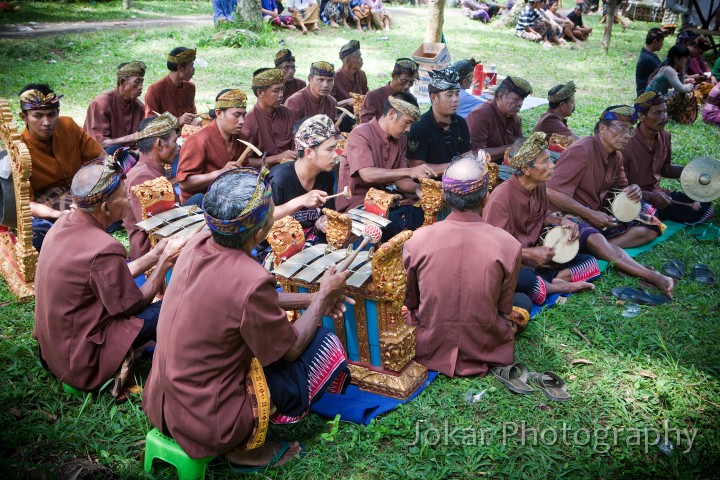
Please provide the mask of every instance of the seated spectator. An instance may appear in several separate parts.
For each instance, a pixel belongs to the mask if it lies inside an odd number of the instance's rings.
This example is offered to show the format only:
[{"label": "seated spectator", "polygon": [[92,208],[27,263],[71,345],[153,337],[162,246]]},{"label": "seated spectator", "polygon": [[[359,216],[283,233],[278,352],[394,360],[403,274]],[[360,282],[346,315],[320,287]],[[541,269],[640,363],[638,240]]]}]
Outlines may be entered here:
[{"label": "seated spectator", "polygon": [[693,90],[693,80],[686,81],[685,76],[686,65],[690,55],[688,48],[682,45],[676,44],[667,52],[667,57],[651,75],[646,90],[655,92],[665,96],[669,114],[671,119],[682,124],[690,124],[694,122],[697,116],[697,102]]},{"label": "seated spectator", "polygon": [[485,2],[481,3],[475,0],[461,0],[460,3],[463,14],[474,20],[478,20],[484,23],[488,23],[492,17],[496,15],[500,11],[500,7],[493,3],[489,4]]},{"label": "seated spectator", "polygon": [[351,10],[356,23],[356,29],[359,33],[363,31],[363,26],[369,31],[373,31],[371,7],[364,2],[364,0],[351,0]]},{"label": "seated spectator", "polygon": [[573,32],[577,31],[579,33],[574,33],[576,37],[584,41],[589,37],[592,32],[592,28],[584,26],[582,15],[583,11],[582,13],[584,3],[581,1],[577,3],[573,11],[569,12],[567,16],[568,19],[574,23]]},{"label": "seated spectator", "polygon": [[289,15],[281,15],[275,0],[262,0],[262,5],[261,5],[263,20],[276,27],[292,30],[296,30],[296,28],[293,24],[293,18]]},{"label": "seated spectator", "polygon": [[702,117],[705,122],[713,125],[720,126],[720,82],[713,87],[709,94],[702,112]]},{"label": "seated spectator", "polygon": [[309,32],[306,25],[310,26],[313,32],[316,32],[320,30],[318,26],[319,14],[319,10],[317,0],[288,0],[288,9],[292,14],[292,16],[295,26],[300,27],[304,36]]},{"label": "seated spectator", "polygon": [[296,60],[291,51],[287,49],[282,49],[276,53],[274,62],[276,67],[283,71],[283,103],[292,95],[306,87],[306,83],[302,80],[295,78],[296,66]]},{"label": "seated spectator", "polygon": [[559,24],[562,29],[562,34],[564,39],[577,43],[581,43],[582,36],[579,30],[575,29],[574,23],[569,19],[562,15],[558,10],[559,4],[558,0],[550,0],[545,11],[548,16],[558,24]]},{"label": "seated spectator", "polygon": [[392,17],[389,12],[386,11],[383,6],[382,0],[364,0],[365,2],[370,8],[371,15],[373,24],[377,29],[385,31],[389,31],[392,20]]},{"label": "seated spectator", "polygon": [[326,3],[323,11],[325,16],[328,20],[331,27],[338,28],[340,22],[345,27],[349,28],[347,21],[351,15],[350,0],[328,0]]},{"label": "seated spectator", "polygon": [[221,23],[234,21],[235,17],[235,11],[237,4],[237,0],[212,0],[213,12],[213,20],[215,25]]},{"label": "seated spectator", "polygon": [[543,15],[540,11],[541,0],[528,0],[528,2],[518,17],[516,29],[516,35],[527,40],[541,42],[548,47],[559,43],[556,32],[551,26],[548,21],[544,19]]}]

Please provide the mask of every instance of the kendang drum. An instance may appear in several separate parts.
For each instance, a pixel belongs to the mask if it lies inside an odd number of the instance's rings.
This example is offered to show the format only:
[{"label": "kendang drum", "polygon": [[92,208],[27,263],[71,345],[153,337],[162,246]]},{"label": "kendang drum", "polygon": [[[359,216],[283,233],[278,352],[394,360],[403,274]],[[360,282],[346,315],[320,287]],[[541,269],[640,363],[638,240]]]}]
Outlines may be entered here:
[{"label": "kendang drum", "polygon": [[632,201],[624,191],[616,191],[609,194],[608,206],[608,210],[618,222],[627,223],[632,221],[638,218],[642,209],[641,201]]},{"label": "kendang drum", "polygon": [[571,230],[560,226],[556,226],[551,228],[546,229],[545,233],[541,237],[540,245],[555,249],[555,254],[552,261],[559,264],[563,264],[572,260],[579,253],[579,239],[570,240]]}]

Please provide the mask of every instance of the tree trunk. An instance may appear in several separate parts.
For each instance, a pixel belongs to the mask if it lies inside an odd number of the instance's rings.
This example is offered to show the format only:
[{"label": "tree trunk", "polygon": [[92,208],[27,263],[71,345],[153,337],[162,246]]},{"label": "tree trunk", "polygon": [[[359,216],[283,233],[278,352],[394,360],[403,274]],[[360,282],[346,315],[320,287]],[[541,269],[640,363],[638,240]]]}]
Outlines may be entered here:
[{"label": "tree trunk", "polygon": [[441,41],[444,21],[444,12],[445,0],[427,0],[427,11],[428,19],[426,25],[426,29],[424,41],[432,43],[438,43]]},{"label": "tree trunk", "polygon": [[258,27],[262,24],[262,17],[261,2],[254,0],[238,0],[236,10],[237,14],[236,17],[239,22],[252,24]]},{"label": "tree trunk", "polygon": [[607,12],[605,18],[605,23],[606,23],[603,36],[601,43],[601,46],[606,56],[609,52],[610,43],[612,30],[614,23],[617,7],[617,0],[608,0],[607,7]]},{"label": "tree trunk", "polygon": [[123,0],[123,8],[127,10],[129,10],[133,5],[133,0]]}]

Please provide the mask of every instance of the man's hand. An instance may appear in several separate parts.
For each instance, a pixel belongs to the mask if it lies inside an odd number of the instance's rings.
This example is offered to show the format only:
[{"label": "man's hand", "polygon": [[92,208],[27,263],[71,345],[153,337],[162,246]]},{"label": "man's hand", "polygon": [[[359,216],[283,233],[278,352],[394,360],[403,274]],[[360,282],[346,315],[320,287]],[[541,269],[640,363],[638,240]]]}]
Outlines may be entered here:
[{"label": "man's hand", "polygon": [[555,255],[555,251],[553,248],[542,246],[526,248],[522,248],[522,254],[523,258],[530,260],[538,266],[549,264],[552,260]]},{"label": "man's hand", "polygon": [[652,192],[643,192],[643,198],[658,209],[663,209],[667,208],[671,206],[671,197],[663,192],[661,191],[656,191]]},{"label": "man's hand", "polygon": [[635,184],[626,186],[623,190],[628,197],[631,201],[639,202],[642,198],[642,192],[639,186]]},{"label": "man's hand", "polygon": [[410,168],[410,177],[415,180],[419,180],[421,178],[429,178],[435,176],[433,171],[431,167],[426,164],[421,164]]},{"label": "man's hand", "polygon": [[316,221],[314,225],[315,230],[321,232],[326,233],[327,229],[327,216],[325,215],[321,215]]},{"label": "man's hand", "polygon": [[196,116],[195,114],[188,112],[186,113],[185,113],[179,117],[178,122],[182,127],[182,125],[191,124],[195,120]]},{"label": "man's hand", "polygon": [[605,213],[593,210],[589,210],[583,213],[583,217],[586,221],[596,228],[601,229],[617,226],[617,222],[615,218]]},{"label": "man's hand", "polygon": [[352,98],[348,98],[337,103],[337,106],[342,107],[353,106],[354,102],[354,99]]},{"label": "man's hand", "polygon": [[573,241],[578,238],[579,234],[579,228],[577,224],[571,220],[563,217],[562,216],[559,225],[563,228],[570,230],[569,241]]},{"label": "man's hand", "polygon": [[338,273],[334,264],[325,273],[321,279],[320,284],[320,289],[317,297],[321,299],[321,311],[323,316],[334,316],[341,315],[345,310],[345,306],[341,303],[346,302],[354,304],[353,300],[345,296],[346,281],[352,272],[349,269]]},{"label": "man's hand", "polygon": [[323,205],[326,201],[327,193],[321,190],[312,190],[307,193],[301,197],[302,202],[302,206],[306,208],[317,208]]},{"label": "man's hand", "polygon": [[[165,244],[157,264],[169,267],[173,266],[183,248],[186,244],[188,239],[186,238],[170,238]],[[158,247],[162,241],[158,243]]]}]

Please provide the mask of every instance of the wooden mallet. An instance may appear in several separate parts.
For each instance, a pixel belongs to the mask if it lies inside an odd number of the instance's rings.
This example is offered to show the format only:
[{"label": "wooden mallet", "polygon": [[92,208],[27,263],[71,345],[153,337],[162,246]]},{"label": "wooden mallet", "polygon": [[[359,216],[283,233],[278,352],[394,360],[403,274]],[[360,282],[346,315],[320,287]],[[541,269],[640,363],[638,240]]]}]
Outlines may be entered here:
[{"label": "wooden mallet", "polygon": [[341,111],[341,114],[337,119],[335,123],[335,127],[338,129],[343,119],[346,115],[350,117],[350,118],[354,120],[356,119],[355,115],[348,110],[342,107],[338,106],[335,106],[337,110]]},{"label": "wooden mallet", "polygon": [[363,239],[358,248],[353,251],[346,259],[339,263],[336,272],[341,272],[346,270],[352,263],[363,248],[369,243],[375,244],[381,241],[382,235],[381,229],[375,225],[369,224],[364,226],[363,231]]},{"label": "wooden mallet", "polygon": [[346,199],[350,199],[352,195],[349,189],[349,186],[346,185],[343,191],[326,197],[325,198],[326,201],[333,198],[340,197],[345,197]]},{"label": "wooden mallet", "polygon": [[241,167],[251,151],[253,151],[258,157],[262,158],[263,154],[258,148],[251,143],[241,139],[236,139],[247,147],[245,150],[236,161],[237,165]]},{"label": "wooden mallet", "polygon": [[701,207],[701,206],[700,202],[696,202],[690,203],[682,202],[675,200],[671,200],[671,203],[677,205],[690,207],[693,211],[699,211]]}]

